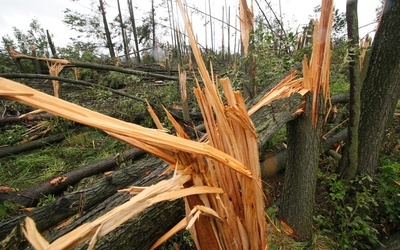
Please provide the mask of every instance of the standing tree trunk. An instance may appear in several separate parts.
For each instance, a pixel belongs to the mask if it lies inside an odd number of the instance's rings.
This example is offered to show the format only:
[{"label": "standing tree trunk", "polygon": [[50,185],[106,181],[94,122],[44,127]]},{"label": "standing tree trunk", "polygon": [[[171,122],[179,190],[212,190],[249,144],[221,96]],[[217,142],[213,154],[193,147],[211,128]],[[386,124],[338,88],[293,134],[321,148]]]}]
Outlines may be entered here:
[{"label": "standing tree trunk", "polygon": [[57,58],[57,56],[56,49],[52,40],[50,34],[48,30],[46,30],[47,39],[53,56],[53,58]]},{"label": "standing tree trunk", "polygon": [[278,216],[292,228],[296,234],[295,237],[301,240],[310,240],[312,236],[313,208],[314,208],[317,174],[320,146],[321,133],[320,126],[316,127],[311,123],[311,105],[312,99],[311,94],[307,96],[305,112],[292,121],[288,122],[287,127],[287,145],[288,143],[287,153],[288,157],[284,180],[284,185],[282,193]]},{"label": "standing tree trunk", "polygon": [[399,30],[400,24],[400,1],[396,0],[386,0],[381,21],[372,45],[371,57],[361,93],[361,115],[359,129],[359,146],[358,172],[372,174],[376,172],[379,154],[387,125],[394,114],[395,108],[400,96],[400,48],[399,44],[400,38],[400,34]]},{"label": "standing tree trunk", "polygon": [[152,8],[151,11],[152,15],[151,13],[152,27],[152,41],[153,55],[155,52],[156,43],[155,30],[155,25],[156,27],[155,20],[155,13],[154,4],[154,0],[152,0],[151,5],[152,3],[151,8]]},{"label": "standing tree trunk", "polygon": [[213,25],[212,14],[211,9],[210,0],[208,0],[209,10],[210,24],[211,34],[210,32],[211,36],[211,51],[214,52],[214,42],[213,29]]},{"label": "standing tree trunk", "polygon": [[135,55],[136,53],[137,62],[139,63],[141,62],[139,48],[138,38],[137,33],[135,21],[134,17],[134,13],[133,9],[132,0],[128,0],[128,5],[130,16],[130,18],[132,26],[132,31],[134,36],[135,48],[136,48]]},{"label": "standing tree trunk", "polygon": [[123,22],[120,6],[120,4],[119,0],[117,0],[118,10],[119,15],[119,19],[121,30],[123,43],[125,59],[126,59],[126,62],[128,62],[130,61],[129,52],[128,43],[127,41],[126,30],[125,26]]},{"label": "standing tree trunk", "polygon": [[310,240],[312,236],[313,208],[314,208],[318,165],[321,146],[321,140],[326,112],[326,108],[330,94],[329,88],[330,76],[330,49],[332,25],[333,0],[322,1],[320,19],[316,23],[313,34],[313,50],[309,64],[304,57],[303,64],[303,85],[311,91],[305,96],[305,103],[304,112],[296,119],[288,123],[287,128],[287,142],[288,146],[287,151],[288,156],[287,165],[278,216],[292,228],[296,237],[300,240]]},{"label": "standing tree trunk", "polygon": [[350,114],[347,145],[346,145],[344,154],[340,162],[340,172],[344,179],[348,181],[354,178],[357,173],[358,163],[358,150],[359,144],[358,137],[358,133],[360,117],[360,95],[362,84],[360,77],[359,45],[358,44],[359,39],[358,28],[357,0],[347,0],[346,11],[347,28],[348,32],[349,48],[349,54],[350,60],[349,64],[350,82],[350,90],[349,113]]},{"label": "standing tree trunk", "polygon": [[110,32],[109,30],[105,12],[103,0],[99,0],[99,10],[102,16],[105,31],[107,46],[108,50],[109,49],[110,56],[113,60],[114,59],[116,58],[113,45]]}]

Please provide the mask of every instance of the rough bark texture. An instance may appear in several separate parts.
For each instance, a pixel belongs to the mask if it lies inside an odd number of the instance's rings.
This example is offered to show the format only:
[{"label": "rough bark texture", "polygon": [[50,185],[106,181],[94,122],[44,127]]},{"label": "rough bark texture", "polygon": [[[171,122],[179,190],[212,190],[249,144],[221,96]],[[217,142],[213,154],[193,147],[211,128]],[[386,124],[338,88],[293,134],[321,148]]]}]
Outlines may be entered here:
[{"label": "rough bark texture", "polygon": [[349,54],[350,60],[349,64],[350,82],[350,92],[349,113],[350,115],[349,120],[348,139],[343,156],[339,165],[341,174],[345,180],[349,181],[354,178],[357,172],[358,164],[358,149],[359,145],[358,136],[358,132],[360,117],[360,95],[362,84],[360,77],[360,64],[358,47],[359,49],[358,40],[359,42],[358,25],[357,0],[347,0],[346,11],[347,28],[348,32],[349,46]]},{"label": "rough bark texture", "polygon": [[106,16],[106,12],[105,12],[103,0],[99,0],[99,10],[102,16],[102,17],[105,33],[107,45],[108,50],[109,48],[110,57],[114,59],[115,57],[114,45],[113,45],[110,32],[108,26],[108,24]]},{"label": "rough bark texture", "polygon": [[144,152],[138,149],[130,149],[115,157],[111,157],[99,162],[82,167],[61,175],[58,177],[54,177],[53,180],[56,178],[61,178],[59,182],[52,183],[49,181],[36,185],[28,189],[16,193],[4,194],[0,193],[0,203],[2,203],[6,200],[10,200],[16,204],[26,207],[36,206],[40,198],[47,195],[52,194],[58,195],[66,190],[70,186],[77,184],[81,180],[87,177],[93,176],[113,169],[123,162],[138,158],[144,154]]},{"label": "rough bark texture", "polygon": [[10,124],[17,123],[25,121],[38,121],[47,120],[55,117],[54,115],[47,113],[43,113],[45,114],[33,114],[25,115],[22,117],[18,116],[14,117],[10,117],[0,118],[0,125],[5,124]]},{"label": "rough bark texture", "polygon": [[400,24],[400,1],[394,0],[387,0],[384,9],[380,24],[373,42],[371,56],[366,76],[361,93],[361,115],[359,131],[359,144],[363,146],[359,148],[358,172],[373,174],[376,172],[379,155],[384,136],[384,132],[392,117],[400,95],[400,48],[399,44],[400,38],[400,34],[399,30]]},{"label": "rough bark texture", "polygon": [[146,158],[128,167],[119,170],[114,172],[110,175],[103,178],[86,188],[72,193],[67,194],[59,198],[54,202],[42,207],[36,208],[31,212],[0,222],[0,240],[4,239],[11,231],[16,226],[27,216],[31,217],[35,221],[39,231],[44,231],[70,217],[76,215],[82,215],[82,213],[101,203],[106,199],[116,193],[118,189],[124,188],[138,180],[146,180],[146,177],[156,178],[161,174],[165,167],[159,159],[151,158]]},{"label": "rough bark texture", "polygon": [[302,102],[302,98],[300,94],[295,94],[287,98],[274,101],[270,104],[263,107],[257,112],[252,115],[251,118],[255,127],[259,139],[258,144],[261,149],[270,138],[274,134],[281,128],[289,121],[295,118],[293,114],[298,108]]},{"label": "rough bark texture", "polygon": [[137,61],[137,63],[139,63],[141,62],[139,50],[139,46],[137,33],[135,20],[134,15],[134,13],[133,9],[132,0],[128,0],[128,5],[130,16],[130,21],[132,25],[132,31],[134,36],[135,48],[136,48],[135,53]]},{"label": "rough bark texture", "polygon": [[[131,196],[124,194],[116,194],[116,190],[123,188],[133,183],[138,186],[148,185],[159,180],[160,174],[164,171],[165,167],[160,160],[151,157],[137,162],[132,166],[124,168],[114,172],[109,176],[103,178],[83,190],[65,195],[47,206],[34,209],[33,212],[15,218],[0,222],[0,239],[4,239],[27,215],[34,219],[40,231],[47,230],[62,221],[77,215],[78,219],[56,231],[50,233],[47,237],[52,240],[80,225],[88,220],[92,220],[102,213],[127,200]],[[147,249],[161,234],[166,232],[170,227],[180,221],[184,215],[182,201],[176,201],[171,203],[163,203],[147,210],[135,219],[131,220],[115,230],[95,245],[99,249]],[[265,141],[277,130],[286,122],[294,118],[293,113],[297,108],[302,99],[298,94],[294,96],[277,101],[261,109],[252,116],[253,121],[256,127],[262,126],[266,132],[259,128],[260,141]],[[21,236],[16,233],[10,235],[8,239],[14,239],[16,243],[10,245],[14,246],[21,243]]]},{"label": "rough bark texture", "polygon": [[384,241],[382,243],[383,247],[382,245],[378,250],[398,250],[400,245],[400,232],[397,233],[390,236]]},{"label": "rough bark texture", "polygon": [[[262,180],[266,180],[271,177],[282,171],[286,168],[288,156],[287,148],[278,152],[272,155],[268,155],[262,160],[261,164],[261,168]],[[348,133],[347,127],[341,131],[334,135],[329,137],[323,141],[321,147],[323,152],[327,152],[333,148],[335,143],[346,140]]]},{"label": "rough bark texture", "polygon": [[300,240],[310,240],[312,236],[313,207],[314,207],[318,162],[320,150],[320,141],[321,135],[319,131],[311,122],[311,95],[307,95],[306,110],[295,119],[289,122],[287,126],[287,142],[288,146],[287,151],[288,157],[284,180],[284,184],[279,209],[278,217],[287,223],[294,231]]},{"label": "rough bark texture", "polygon": [[26,143],[8,147],[2,147],[0,153],[0,158],[11,155],[31,150],[51,144],[56,143],[61,141],[65,138],[65,134],[55,134],[57,135],[53,135],[43,138],[32,141]]}]

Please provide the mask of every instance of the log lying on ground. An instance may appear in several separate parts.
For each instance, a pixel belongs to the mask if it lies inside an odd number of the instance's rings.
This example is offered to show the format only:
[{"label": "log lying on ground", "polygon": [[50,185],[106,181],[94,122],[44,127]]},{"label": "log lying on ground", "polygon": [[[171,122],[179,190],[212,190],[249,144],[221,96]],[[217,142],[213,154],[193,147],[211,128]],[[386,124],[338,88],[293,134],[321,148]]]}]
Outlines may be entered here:
[{"label": "log lying on ground", "polygon": [[[185,217],[184,203],[182,198],[171,202],[163,202],[147,209],[136,217],[128,221],[114,231],[103,237],[96,243],[96,249],[149,249],[154,242]],[[133,196],[126,193],[117,193],[112,196],[70,224],[51,234],[46,237],[50,242],[71,231],[82,224],[90,221],[106,213],[112,209],[128,201]],[[167,176],[154,178],[154,174],[151,174],[146,182],[143,179],[131,184],[135,186],[148,186],[156,183]],[[77,248],[80,249],[87,249],[87,244]],[[160,165],[160,169],[164,170],[165,166]]]},{"label": "log lying on ground", "polygon": [[10,79],[20,78],[33,79],[40,79],[57,80],[57,81],[86,86],[87,86],[104,89],[116,94],[133,99],[139,101],[143,103],[147,103],[144,99],[134,96],[124,92],[113,89],[108,87],[93,83],[80,80],[77,80],[66,78],[42,74],[38,74],[18,73],[0,73],[0,77],[2,77]]},{"label": "log lying on ground", "polygon": [[[11,55],[16,62],[22,59],[27,59],[40,61],[44,61],[50,63],[60,63],[66,67],[75,67],[88,68],[98,70],[105,70],[119,72],[128,74],[139,75],[145,77],[153,77],[158,79],[175,80],[179,80],[179,76],[170,76],[149,72],[124,68],[110,65],[106,65],[87,62],[83,62],[75,61],[72,62],[67,60],[61,59],[38,57],[31,56],[20,53],[12,49]],[[189,79],[192,80],[194,79]]]},{"label": "log lying on ground", "polygon": [[[278,152],[274,154],[266,156],[260,165],[261,165],[262,169],[262,180],[266,180],[271,177],[284,170],[286,166],[287,157],[287,153],[286,149]],[[328,138],[322,142],[322,151],[325,152],[333,148],[334,144],[338,142],[346,140],[347,136],[347,127],[336,134]]]},{"label": "log lying on ground", "polygon": [[[39,230],[43,231],[78,213],[78,211],[85,211],[95,205],[101,207],[105,204],[99,204],[111,195],[115,194],[117,189],[124,188],[147,173],[149,170],[152,175],[155,170],[159,171],[163,169],[159,167],[142,167],[140,163],[136,163],[137,167],[131,167],[116,171],[110,176],[104,178],[89,188],[85,190],[65,195],[47,206],[35,209],[32,213],[26,214],[36,221]],[[275,132],[288,121],[294,118],[293,114],[297,109],[301,99],[301,95],[294,95],[294,96],[273,102],[269,105],[262,108],[251,117],[255,117],[253,121],[256,127],[263,126],[263,129],[258,129],[258,132],[262,134],[261,142],[269,139],[264,136],[269,136]],[[0,223],[0,239],[4,239],[11,231],[26,215],[22,215],[5,221]],[[147,224],[145,228],[150,231],[147,235],[151,236],[153,231],[158,229],[159,225],[164,222],[158,222],[153,225]],[[118,242],[123,239],[130,238],[130,235],[122,235],[120,239],[118,238],[113,239],[114,243]],[[264,120],[272,117],[279,117],[283,120],[278,121],[271,118],[273,122]],[[279,104],[287,107],[281,109],[275,106]],[[120,171],[132,171],[137,174],[129,173],[125,173]],[[259,112],[265,112],[270,115],[260,115]],[[78,205],[84,201],[84,208]],[[158,209],[163,210],[163,205]],[[118,228],[114,233],[118,234]],[[278,114],[278,110],[283,114]],[[160,213],[157,209],[155,213]],[[263,130],[269,130],[265,133]],[[277,123],[280,125],[273,125]]]},{"label": "log lying on ground", "polygon": [[46,113],[44,114],[33,114],[27,115],[20,117],[10,117],[0,118],[0,124],[7,124],[18,123],[22,121],[40,121],[49,119],[55,117],[55,116],[51,114]]},{"label": "log lying on ground", "polygon": [[64,138],[65,140],[65,134],[55,134],[57,135],[53,135],[43,138],[32,141],[26,143],[13,146],[6,147],[2,147],[0,151],[0,158],[7,156],[16,154],[30,150],[31,150],[62,141]]},{"label": "log lying on ground", "polygon": [[140,157],[145,153],[138,149],[129,149],[115,157],[113,156],[99,162],[95,163],[76,169],[57,177],[55,177],[48,181],[34,186],[30,188],[17,193],[4,194],[0,193],[0,203],[2,203],[6,200],[10,200],[16,204],[26,207],[34,206],[38,203],[39,199],[49,194],[59,194],[66,190],[70,186],[74,185],[84,178],[108,171],[116,167],[118,163]]},{"label": "log lying on ground", "polygon": [[28,216],[35,220],[38,230],[44,231],[73,216],[81,216],[83,212],[87,211],[100,204],[105,200],[116,193],[120,189],[124,188],[137,181],[145,182],[145,185],[152,180],[160,181],[159,177],[166,167],[161,160],[152,157],[142,159],[128,167],[122,168],[103,178],[97,181],[88,187],[84,189],[64,195],[53,202],[45,206],[36,208],[32,211],[0,222],[0,239],[3,240],[17,226]]}]

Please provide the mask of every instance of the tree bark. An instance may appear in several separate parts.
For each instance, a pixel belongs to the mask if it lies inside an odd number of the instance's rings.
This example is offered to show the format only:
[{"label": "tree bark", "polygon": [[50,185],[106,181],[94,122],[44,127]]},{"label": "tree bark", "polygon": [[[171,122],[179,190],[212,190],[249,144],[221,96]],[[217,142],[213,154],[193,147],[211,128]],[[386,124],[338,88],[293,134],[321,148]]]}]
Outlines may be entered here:
[{"label": "tree bark", "polygon": [[154,0],[151,0],[151,15],[152,31],[152,51],[153,55],[155,53],[156,43],[155,29],[156,27],[155,19],[155,15]]},{"label": "tree bark", "polygon": [[[43,114],[34,114],[26,115],[22,117],[10,117],[0,118],[0,124],[7,124],[18,123],[24,121],[40,121],[49,119],[54,117],[54,115],[47,113]],[[1,78],[1,74],[0,76]]]},{"label": "tree bark", "polygon": [[93,83],[84,81],[65,78],[48,75],[40,74],[39,74],[17,73],[0,73],[0,77],[2,77],[10,79],[18,78],[37,79],[43,79],[56,80],[61,82],[65,82],[86,86],[90,86],[92,87],[104,89],[116,94],[130,98],[139,101],[143,103],[147,103],[146,102],[145,100],[140,98],[121,91],[113,89],[108,87]]},{"label": "tree bark", "polygon": [[306,105],[305,112],[301,114],[295,119],[287,123],[287,142],[288,146],[287,151],[288,156],[281,199],[279,206],[278,217],[287,223],[295,232],[293,236],[301,240],[310,240],[312,236],[313,208],[314,206],[318,164],[320,151],[321,129],[313,125],[311,121],[311,99],[312,94],[306,95]]},{"label": "tree bark", "polygon": [[128,6],[130,15],[130,19],[132,26],[132,30],[134,37],[135,44],[136,50],[135,52],[137,61],[139,63],[141,62],[139,50],[139,46],[137,34],[136,25],[134,17],[134,13],[133,9],[132,0],[128,0]]},{"label": "tree bark", "polygon": [[47,39],[49,44],[49,46],[51,50],[53,57],[53,58],[57,58],[57,54],[56,49],[53,42],[49,32],[50,31],[46,30]]},{"label": "tree bark", "polygon": [[108,26],[103,0],[99,0],[99,10],[102,16],[105,33],[106,37],[106,42],[108,50],[109,49],[110,56],[113,60],[115,57],[114,46],[112,42],[111,35]]},{"label": "tree bark", "polygon": [[40,198],[47,195],[52,194],[58,195],[64,191],[70,186],[77,184],[81,180],[87,177],[111,170],[123,162],[142,156],[144,152],[137,149],[130,149],[117,156],[108,158],[99,162],[91,164],[85,166],[71,171],[54,178],[46,182],[37,185],[17,193],[3,194],[0,193],[0,203],[2,203],[6,200],[10,200],[16,204],[26,207],[36,206]]},{"label": "tree bark", "polygon": [[349,113],[348,138],[345,149],[339,164],[339,172],[346,181],[352,180],[357,175],[358,161],[358,147],[359,149],[358,133],[360,118],[360,95],[362,84],[360,74],[359,48],[358,19],[357,7],[358,5],[357,0],[347,0],[346,9],[346,15],[349,45],[349,54],[350,60],[349,64],[350,82],[350,92]]},{"label": "tree bark", "polygon": [[372,46],[371,56],[367,72],[361,93],[361,116],[359,128],[359,144],[363,146],[359,148],[358,173],[362,173],[375,174],[377,167],[380,150],[383,140],[385,130],[393,116],[394,111],[400,95],[400,48],[399,44],[400,38],[400,33],[398,30],[400,26],[400,1],[394,0],[386,0],[384,9],[380,24],[374,39]]},{"label": "tree bark", "polygon": [[[110,175],[101,179],[85,189],[65,195],[59,198],[54,202],[43,207],[35,208],[32,212],[10,219],[0,222],[0,239],[4,239],[27,215],[34,219],[37,224],[39,231],[47,230],[62,221],[76,215],[80,216],[90,213],[90,211],[101,211],[112,201],[117,199],[117,196],[104,201],[108,197],[114,195],[118,189],[124,188],[136,180],[138,181],[135,185],[143,186],[148,184],[150,180],[159,181],[157,179],[164,170],[166,166],[160,167],[161,161],[152,157],[136,163],[132,166],[115,171]],[[257,131],[262,137],[261,142],[266,141],[271,135],[288,121],[294,118],[293,114],[303,98],[299,95],[293,95],[291,97],[276,101],[260,109],[252,116],[253,122],[257,128],[259,126],[271,132],[264,132],[262,128]],[[104,246],[114,249],[123,247],[117,242],[125,242],[137,240],[138,237],[143,239],[149,244],[157,238],[150,236],[161,227],[160,224],[166,223],[176,224],[182,217],[178,216],[175,210],[184,209],[175,207],[175,209],[165,207],[171,203],[166,203],[155,210],[155,214],[164,214],[163,221],[155,221],[153,224],[146,219],[141,221],[143,227],[139,227],[131,226],[128,234],[125,225],[112,232]],[[84,222],[72,222],[74,228]],[[141,245],[129,248],[142,249]],[[93,219],[95,215],[90,215],[88,219]],[[138,232],[140,234],[132,234],[132,231]],[[150,219],[162,218],[158,216]],[[144,235],[142,231],[149,232]],[[120,233],[117,230],[125,230]],[[173,211],[169,213],[163,211]],[[286,108],[280,108],[281,105]],[[150,239],[145,237],[149,235]],[[185,216],[183,212],[181,216]],[[165,227],[162,231],[166,231]],[[171,220],[166,222],[166,219]]]},{"label": "tree bark", "polygon": [[[285,169],[287,165],[288,154],[288,150],[284,149],[274,154],[266,155],[261,162],[261,170],[262,178],[264,181],[274,176]],[[347,127],[336,134],[322,141],[321,147],[323,152],[327,152],[333,148],[335,143],[346,140],[348,133]]]},{"label": "tree bark", "polygon": [[[32,141],[26,143],[13,146],[6,147],[2,147],[0,153],[0,158],[11,155],[31,150],[51,144],[56,143],[61,141],[65,138],[65,134],[55,134],[57,135],[53,135],[43,138]],[[1,197],[0,200],[1,202]]]},{"label": "tree bark", "polygon": [[100,204],[109,197],[117,193],[117,190],[124,188],[134,183],[137,185],[147,185],[151,180],[160,181],[159,177],[165,169],[165,164],[160,160],[154,157],[145,158],[127,167],[120,169],[105,177],[97,181],[90,186],[81,190],[67,194],[57,199],[53,202],[45,206],[36,208],[32,211],[0,222],[0,239],[3,240],[27,215],[34,220],[39,231],[44,231],[71,217],[76,215],[80,216],[94,207]]},{"label": "tree bark", "polygon": [[131,61],[130,60],[128,44],[126,33],[126,29],[124,24],[123,21],[120,7],[120,3],[119,0],[117,0],[118,10],[119,15],[119,19],[121,30],[122,37],[123,43],[124,53],[126,61],[127,62]]}]

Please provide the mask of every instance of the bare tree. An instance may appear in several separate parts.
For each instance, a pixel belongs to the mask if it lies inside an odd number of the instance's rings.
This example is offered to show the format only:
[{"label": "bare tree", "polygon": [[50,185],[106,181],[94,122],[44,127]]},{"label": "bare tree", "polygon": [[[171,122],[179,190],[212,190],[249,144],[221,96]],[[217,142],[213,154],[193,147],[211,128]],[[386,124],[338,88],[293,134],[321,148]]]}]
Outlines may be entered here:
[{"label": "bare tree", "polygon": [[132,26],[132,30],[134,37],[135,46],[136,50],[135,52],[137,60],[137,61],[139,64],[141,60],[140,57],[139,48],[138,37],[136,27],[132,2],[132,0],[128,0],[128,6],[130,15],[130,19]]},{"label": "bare tree", "polygon": [[99,0],[99,10],[102,16],[104,27],[106,37],[107,45],[108,50],[109,48],[110,57],[114,59],[116,57],[112,41],[111,36],[109,29],[105,11],[104,4],[103,0]]}]

